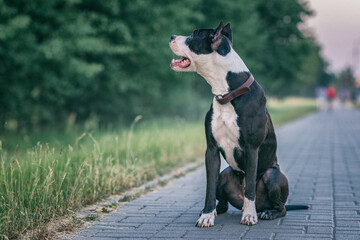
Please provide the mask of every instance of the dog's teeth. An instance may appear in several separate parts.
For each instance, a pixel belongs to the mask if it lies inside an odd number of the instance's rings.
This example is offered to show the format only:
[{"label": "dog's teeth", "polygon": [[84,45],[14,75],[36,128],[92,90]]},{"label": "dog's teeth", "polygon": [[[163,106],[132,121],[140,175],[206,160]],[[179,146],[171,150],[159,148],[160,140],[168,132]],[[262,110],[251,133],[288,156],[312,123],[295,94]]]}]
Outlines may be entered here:
[{"label": "dog's teeth", "polygon": [[172,59],[171,63],[174,63],[175,61],[175,59]]}]

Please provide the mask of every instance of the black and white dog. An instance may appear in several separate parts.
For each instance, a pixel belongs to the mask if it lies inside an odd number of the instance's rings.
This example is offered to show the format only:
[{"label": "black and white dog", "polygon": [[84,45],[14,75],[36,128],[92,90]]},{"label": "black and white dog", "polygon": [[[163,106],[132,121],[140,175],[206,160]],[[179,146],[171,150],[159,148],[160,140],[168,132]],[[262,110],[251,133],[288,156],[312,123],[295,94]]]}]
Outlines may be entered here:
[{"label": "black and white dog", "polygon": [[[266,107],[266,100],[263,89],[253,78],[250,72],[242,60],[232,47],[232,32],[229,24],[223,26],[222,21],[216,29],[204,29],[196,30],[189,36],[171,36],[170,47],[174,54],[182,58],[177,60],[172,59],[171,68],[176,71],[196,72],[205,78],[212,88],[212,92],[215,96],[210,109],[206,116],[205,123],[207,146],[205,158],[207,179],[205,206],[195,226],[206,227],[213,226],[216,215],[226,212],[228,208],[228,202],[243,212],[241,222],[243,224],[250,225],[257,224],[258,216],[262,219],[273,219],[286,215],[286,210],[295,209],[304,209],[308,207],[303,205],[291,206],[284,206],[288,196],[288,180],[280,170],[277,160],[276,152],[277,142],[272,122]],[[220,152],[230,166],[220,173]],[[219,202],[216,207],[216,198]]]}]

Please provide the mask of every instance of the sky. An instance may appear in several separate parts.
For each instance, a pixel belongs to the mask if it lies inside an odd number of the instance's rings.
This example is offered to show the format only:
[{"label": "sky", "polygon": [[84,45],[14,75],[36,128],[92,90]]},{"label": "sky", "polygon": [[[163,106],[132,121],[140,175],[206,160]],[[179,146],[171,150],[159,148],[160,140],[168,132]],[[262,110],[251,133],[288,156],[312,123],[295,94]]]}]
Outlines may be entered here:
[{"label": "sky", "polygon": [[360,0],[304,0],[310,3],[310,8],[315,11],[315,15],[307,20],[307,24],[313,32],[318,42],[322,47],[322,55],[330,64],[330,71],[339,72],[347,66],[355,68],[356,76],[360,77]]}]

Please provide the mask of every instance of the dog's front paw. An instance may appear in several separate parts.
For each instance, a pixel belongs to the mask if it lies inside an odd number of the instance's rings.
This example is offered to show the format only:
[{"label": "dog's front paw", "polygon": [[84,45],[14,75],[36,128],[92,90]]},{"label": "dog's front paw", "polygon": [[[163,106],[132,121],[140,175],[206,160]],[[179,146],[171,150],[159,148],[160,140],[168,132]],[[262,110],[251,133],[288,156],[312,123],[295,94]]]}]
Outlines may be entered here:
[{"label": "dog's front paw", "polygon": [[241,224],[247,225],[251,226],[257,224],[258,220],[258,217],[256,212],[255,201],[252,201],[248,199],[245,197],[244,201],[242,218],[241,220]]},{"label": "dog's front paw", "polygon": [[215,216],[217,216],[217,214],[216,210],[211,211],[213,212],[207,213],[202,213],[200,217],[197,221],[195,226],[200,227],[210,227],[214,226]]},{"label": "dog's front paw", "polygon": [[255,215],[247,214],[245,215],[244,213],[241,220],[241,224],[247,225],[251,226],[257,224],[258,220],[258,218],[256,214]]}]

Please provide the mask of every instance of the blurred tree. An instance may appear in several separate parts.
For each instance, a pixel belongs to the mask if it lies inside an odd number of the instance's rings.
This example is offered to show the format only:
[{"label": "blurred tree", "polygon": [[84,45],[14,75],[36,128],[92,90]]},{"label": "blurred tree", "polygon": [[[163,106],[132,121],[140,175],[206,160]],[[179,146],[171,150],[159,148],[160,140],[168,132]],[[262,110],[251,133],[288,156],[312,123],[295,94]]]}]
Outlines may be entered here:
[{"label": "blurred tree", "polygon": [[354,88],[356,88],[355,77],[352,69],[350,68],[352,67],[346,67],[338,74],[337,79],[337,83],[336,85],[340,88],[344,88],[350,90]]},{"label": "blurred tree", "polygon": [[[264,66],[260,73],[264,80],[264,86],[270,94],[278,96],[286,95],[290,93],[298,93],[298,88],[301,88],[302,81],[299,77],[303,71],[300,66],[303,66],[308,60],[312,53],[318,56],[318,50],[313,45],[315,44],[312,38],[306,37],[299,27],[303,22],[306,17],[311,16],[312,13],[305,2],[296,0],[286,1],[286,5],[283,0],[274,0],[270,1],[264,0],[259,0],[256,9],[261,21],[259,25],[259,32],[263,32],[266,34],[264,48],[261,53],[261,57],[257,60],[263,62]],[[311,81],[315,81],[314,75],[307,79]],[[308,78],[302,78],[303,80]]]},{"label": "blurred tree", "polygon": [[[146,114],[163,112],[171,108],[165,101],[171,94],[170,88],[186,88],[187,81],[180,75],[176,76],[169,70],[170,54],[168,47],[168,40],[173,31],[183,32],[194,27],[192,22],[200,20],[202,16],[195,11],[197,1],[184,0],[180,3],[166,4],[166,1],[153,1],[137,0],[133,1],[113,0],[104,2],[87,0],[39,0],[30,2],[23,0],[0,0],[1,17],[0,58],[2,65],[0,69],[0,102],[1,108],[0,112],[2,123],[7,119],[15,119],[25,126],[43,126],[64,123],[68,115],[76,116],[78,121],[83,121],[94,115],[100,116],[102,123],[117,120],[129,120],[138,114]],[[180,10],[185,3],[189,9]]]},{"label": "blurred tree", "polygon": [[291,89],[288,89],[292,92],[311,97],[314,93],[314,90],[319,86],[327,86],[335,80],[335,75],[328,70],[329,64],[321,57],[320,52],[320,47],[315,44],[315,40],[309,37],[306,40],[307,47],[309,48],[309,53],[302,58],[304,58],[301,64],[297,73],[297,78],[298,80],[291,83]]},{"label": "blurred tree", "polygon": [[348,90],[350,94],[350,98],[352,101],[356,101],[357,97],[357,93],[356,80],[352,68],[348,66],[349,67],[345,67],[337,76],[336,81],[336,87],[339,89],[344,89]]},{"label": "blurred tree", "polygon": [[321,86],[326,87],[332,84],[336,81],[336,77],[335,73],[331,72],[326,69],[328,69],[328,65],[326,64],[324,68],[325,69],[320,69],[319,74],[318,72],[317,82],[317,86]]}]

